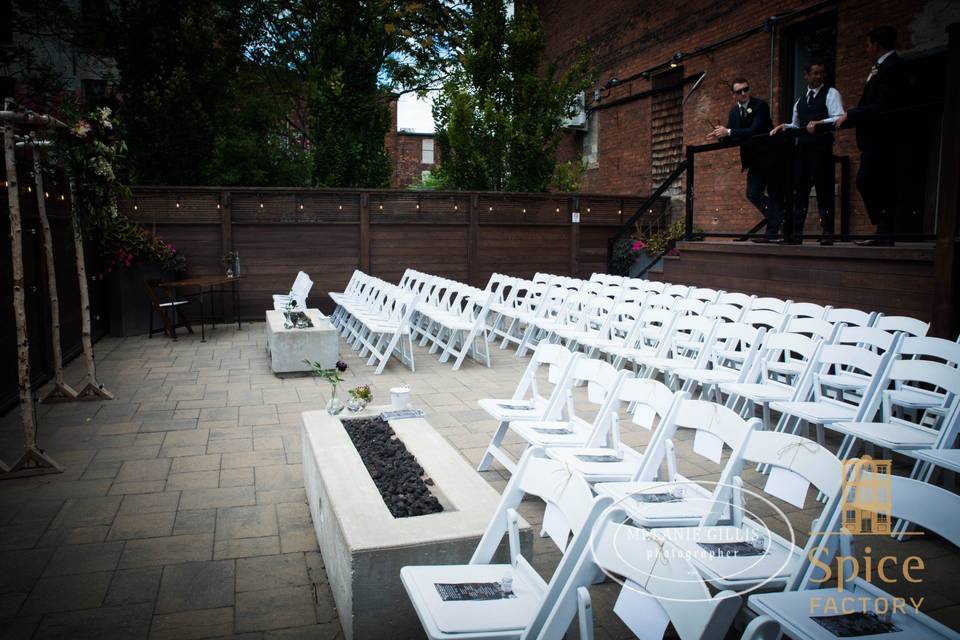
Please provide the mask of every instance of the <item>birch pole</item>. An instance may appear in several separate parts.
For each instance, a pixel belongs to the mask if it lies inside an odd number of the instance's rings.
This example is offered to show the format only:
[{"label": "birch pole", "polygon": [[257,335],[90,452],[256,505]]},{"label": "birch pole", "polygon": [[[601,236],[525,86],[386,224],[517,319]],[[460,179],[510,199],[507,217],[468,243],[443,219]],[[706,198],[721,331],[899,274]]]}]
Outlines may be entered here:
[{"label": "birch pole", "polygon": [[81,307],[81,337],[86,375],[85,385],[77,393],[77,398],[83,400],[113,399],[113,394],[107,390],[97,381],[91,334],[90,307],[88,285],[86,273],[82,233],[76,214],[74,182],[70,179],[70,189],[72,216],[71,217],[74,236],[77,270]]},{"label": "birch pole", "polygon": [[54,365],[54,385],[42,400],[46,402],[71,401],[77,399],[77,392],[65,382],[63,372],[63,361],[61,347],[61,335],[59,301],[55,267],[54,251],[51,230],[45,206],[45,190],[40,159],[40,149],[35,141],[30,144],[32,149],[37,199],[37,207],[43,233],[43,245],[46,264],[51,320],[51,337]]},{"label": "birch pole", "polygon": [[29,347],[25,305],[24,276],[22,257],[22,233],[17,174],[15,156],[15,137],[12,123],[5,120],[2,126],[10,224],[11,255],[14,295],[14,309],[17,343],[19,390],[21,419],[24,436],[24,452],[20,459],[9,468],[0,468],[0,478],[62,472],[64,468],[36,447],[35,420],[30,379]]}]

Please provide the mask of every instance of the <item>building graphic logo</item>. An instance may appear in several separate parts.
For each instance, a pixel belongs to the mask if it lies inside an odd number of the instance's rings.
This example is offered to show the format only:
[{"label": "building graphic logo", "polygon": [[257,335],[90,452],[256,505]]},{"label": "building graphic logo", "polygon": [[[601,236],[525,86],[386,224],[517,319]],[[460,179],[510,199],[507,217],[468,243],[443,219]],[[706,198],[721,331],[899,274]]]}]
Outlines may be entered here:
[{"label": "building graphic logo", "polygon": [[[891,516],[891,460],[873,460],[869,455],[862,458],[844,461],[844,479],[841,527],[850,535],[889,535],[892,529]],[[860,473],[849,473],[849,465],[858,465]]]}]

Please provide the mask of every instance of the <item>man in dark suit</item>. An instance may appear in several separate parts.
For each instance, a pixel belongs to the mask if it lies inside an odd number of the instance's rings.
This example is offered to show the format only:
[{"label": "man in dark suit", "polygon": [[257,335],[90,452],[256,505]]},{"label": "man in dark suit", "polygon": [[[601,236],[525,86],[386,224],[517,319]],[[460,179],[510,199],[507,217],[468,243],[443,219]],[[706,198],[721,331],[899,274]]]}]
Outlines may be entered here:
[{"label": "man in dark suit", "polygon": [[770,141],[755,137],[770,132],[772,128],[769,105],[760,99],[751,97],[749,82],[744,78],[736,78],[730,86],[735,103],[729,113],[726,127],[718,124],[708,137],[719,139],[744,140],[740,152],[742,171],[747,171],[746,197],[760,212],[766,221],[766,237],[754,238],[754,242],[771,242],[778,237],[783,220],[782,177],[777,169],[780,163],[774,162]]},{"label": "man in dark suit", "polygon": [[789,229],[784,243],[801,244],[807,211],[811,186],[815,186],[822,233],[820,245],[832,245],[834,229],[834,187],[835,179],[832,130],[835,122],[844,112],[840,95],[836,88],[825,86],[826,66],[823,61],[813,60],[806,67],[804,77],[807,83],[807,90],[795,103],[791,122],[779,125],[770,132],[772,136],[788,130],[797,136],[794,152],[794,222],[791,234]]},{"label": "man in dark suit", "polygon": [[[904,129],[902,117],[889,112],[904,105],[907,97],[907,77],[904,62],[896,52],[897,31],[892,26],[880,26],[867,33],[867,53],[874,62],[866,81],[859,104],[835,121],[838,128],[847,121],[856,126],[856,139],[861,155],[856,183],[871,221],[877,228],[877,234],[893,234],[896,229],[896,219],[905,191],[903,183],[905,172],[898,168],[899,160],[900,132]],[[858,243],[869,246],[892,246],[894,241],[888,239],[874,239]]]}]

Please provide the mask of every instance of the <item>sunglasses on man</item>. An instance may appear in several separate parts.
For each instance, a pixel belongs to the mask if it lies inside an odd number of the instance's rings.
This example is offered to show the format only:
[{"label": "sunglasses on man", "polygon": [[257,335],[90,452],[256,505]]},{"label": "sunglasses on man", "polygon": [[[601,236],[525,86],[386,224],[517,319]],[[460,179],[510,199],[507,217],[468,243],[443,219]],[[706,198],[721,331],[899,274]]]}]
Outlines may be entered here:
[{"label": "sunglasses on man", "polygon": [[733,90],[734,95],[735,94],[745,94],[749,93],[750,89],[749,87],[750,86],[739,89]]}]

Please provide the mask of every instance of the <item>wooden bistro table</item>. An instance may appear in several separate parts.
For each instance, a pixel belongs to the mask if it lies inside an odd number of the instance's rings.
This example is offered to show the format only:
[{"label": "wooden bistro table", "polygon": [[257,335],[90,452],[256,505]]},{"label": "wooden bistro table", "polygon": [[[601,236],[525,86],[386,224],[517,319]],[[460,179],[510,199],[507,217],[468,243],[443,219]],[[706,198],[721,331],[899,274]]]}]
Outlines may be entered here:
[{"label": "wooden bistro table", "polygon": [[[197,295],[200,302],[201,328],[201,342],[205,342],[204,326],[206,317],[205,308],[205,295],[209,294],[211,301],[211,312],[213,329],[216,321],[212,318],[215,311],[213,300],[216,293],[221,295],[227,291],[226,285],[231,285],[230,290],[232,294],[234,314],[238,329],[242,328],[239,313],[239,283],[241,276],[230,277],[224,276],[200,276],[193,278],[159,283],[159,287],[164,289],[170,301],[176,301],[178,291],[188,291],[195,290],[199,292],[191,295]],[[175,334],[173,340],[177,339]]]}]

